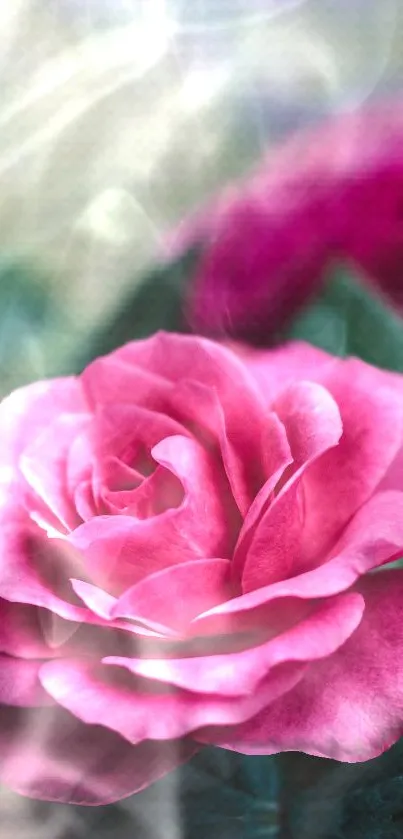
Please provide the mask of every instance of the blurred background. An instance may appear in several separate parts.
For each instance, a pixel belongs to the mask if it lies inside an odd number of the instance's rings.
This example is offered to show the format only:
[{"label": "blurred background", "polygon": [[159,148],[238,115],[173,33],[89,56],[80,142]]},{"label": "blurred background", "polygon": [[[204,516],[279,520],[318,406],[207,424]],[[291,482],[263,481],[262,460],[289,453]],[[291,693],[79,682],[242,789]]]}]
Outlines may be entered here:
[{"label": "blurred background", "polygon": [[262,156],[297,129],[400,90],[403,72],[403,4],[396,0],[132,0],[4,0],[0,12],[0,394],[36,378],[69,371],[76,350],[96,328],[107,325],[122,301],[160,254],[166,238],[182,220],[226,184],[253,168]]}]

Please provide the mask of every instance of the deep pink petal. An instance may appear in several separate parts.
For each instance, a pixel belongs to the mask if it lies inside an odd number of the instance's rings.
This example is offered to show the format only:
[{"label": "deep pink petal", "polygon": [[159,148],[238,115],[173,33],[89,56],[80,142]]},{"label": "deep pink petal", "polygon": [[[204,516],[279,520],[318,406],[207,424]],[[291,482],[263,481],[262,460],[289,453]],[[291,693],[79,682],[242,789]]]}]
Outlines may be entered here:
[{"label": "deep pink petal", "polygon": [[233,579],[239,581],[241,577],[246,555],[253,538],[257,524],[271,500],[274,492],[280,481],[286,474],[287,467],[292,465],[292,456],[284,426],[274,412],[267,416],[267,423],[264,436],[265,471],[269,476],[255,497],[247,513],[240,531],[232,561],[232,571]]},{"label": "deep pink petal", "polygon": [[379,574],[366,576],[357,587],[365,599],[365,610],[362,622],[344,645],[328,658],[314,663],[294,689],[254,718],[234,731],[209,731],[201,739],[251,754],[295,750],[348,762],[366,761],[379,755],[392,745],[403,733],[403,577],[402,571],[386,571]]},{"label": "deep pink petal", "polygon": [[337,255],[361,266],[367,276],[366,281],[383,289],[400,305],[402,301],[401,286],[402,241],[400,208],[402,173],[402,101],[393,96],[390,101],[358,109],[354,112],[297,134],[275,151],[271,148],[268,156],[246,182],[233,183],[180,227],[176,241],[177,248],[189,247],[191,243],[203,242],[203,251],[194,280],[189,285],[189,318],[196,328],[222,334],[268,335],[275,332],[319,286],[327,263]]},{"label": "deep pink petal", "polygon": [[1,753],[0,778],[2,783],[19,793],[37,799],[88,805],[98,805],[112,803],[141,790],[192,757],[198,747],[188,741],[172,742],[143,742],[136,746],[130,744],[115,733],[100,726],[87,726],[59,707],[48,709],[20,709],[2,707],[0,711],[0,749]]}]

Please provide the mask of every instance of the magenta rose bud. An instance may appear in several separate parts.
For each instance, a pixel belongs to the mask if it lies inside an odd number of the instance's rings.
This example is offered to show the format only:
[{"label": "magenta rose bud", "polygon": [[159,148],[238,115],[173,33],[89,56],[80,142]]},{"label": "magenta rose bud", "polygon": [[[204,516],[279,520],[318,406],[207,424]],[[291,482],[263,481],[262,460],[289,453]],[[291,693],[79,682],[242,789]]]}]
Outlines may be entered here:
[{"label": "magenta rose bud", "polygon": [[365,761],[383,752],[401,735],[403,726],[403,571],[389,565],[403,553],[403,379],[357,361],[335,359],[303,343],[263,352],[227,348],[205,339],[160,333],[149,339],[131,343],[91,364],[79,377],[36,383],[12,393],[0,406],[1,549],[0,572],[0,781],[20,793],[39,798],[89,804],[109,803],[140,790],[189,758],[206,743],[250,754],[298,750],[343,761]]},{"label": "magenta rose bud", "polygon": [[228,334],[253,338],[274,336],[319,287],[331,260],[348,260],[356,265],[366,280],[379,289],[397,305],[403,308],[403,102],[399,99],[375,106],[367,106],[352,114],[340,117],[295,135],[289,142],[272,151],[248,180],[232,186],[196,217],[183,225],[172,246],[180,249],[190,242],[201,241],[202,253],[194,281],[189,291],[188,316],[195,329],[212,334]]}]

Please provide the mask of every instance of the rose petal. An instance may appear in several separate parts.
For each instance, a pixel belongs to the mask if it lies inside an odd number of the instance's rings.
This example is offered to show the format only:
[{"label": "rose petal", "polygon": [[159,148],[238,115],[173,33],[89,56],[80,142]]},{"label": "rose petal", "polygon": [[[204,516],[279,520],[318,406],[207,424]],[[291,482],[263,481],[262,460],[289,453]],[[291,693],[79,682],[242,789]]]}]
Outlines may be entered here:
[{"label": "rose petal", "polygon": [[289,597],[306,599],[330,596],[344,591],[354,584],[359,577],[369,571],[397,558],[403,554],[403,492],[387,491],[376,495],[365,504],[352,520],[332,552],[320,566],[284,581],[280,581],[235,598],[199,616],[193,623],[201,623],[200,632],[217,633],[235,631],[238,620],[267,604]]},{"label": "rose petal", "polygon": [[[269,404],[283,391],[289,382],[308,378],[324,386],[334,398],[340,410],[343,426],[343,435],[339,446],[320,459],[304,478],[305,513],[304,552],[307,563],[312,562],[326,550],[352,515],[383,482],[383,488],[396,487],[396,481],[387,484],[387,477],[403,446],[403,391],[399,376],[380,370],[356,359],[340,360],[301,343],[291,343],[278,350],[253,352],[240,347],[240,352],[246,366],[259,385]],[[327,493],[322,492],[326,484]]]},{"label": "rose petal", "polygon": [[[219,429],[220,442],[226,441],[223,454],[241,512],[245,511],[258,487],[256,482],[261,480],[261,437],[264,426],[263,404],[252,379],[236,355],[219,345],[202,338],[160,332],[149,339],[130,343],[88,368],[84,375],[84,384],[89,398],[102,402],[117,400],[116,382],[119,378],[119,392],[136,393],[135,402],[139,403],[137,378],[141,370],[140,403],[149,398],[152,410],[164,410],[177,419],[211,430],[212,424],[215,437]],[[143,384],[146,376],[150,376],[148,388]]]},{"label": "rose petal", "polygon": [[54,704],[52,699],[44,690],[38,678],[38,674],[43,662],[39,661],[21,659],[6,655],[0,654],[0,704],[12,706],[31,707],[50,705]]},{"label": "rose petal", "polygon": [[68,619],[77,620],[84,620],[87,612],[78,606],[69,582],[70,577],[83,575],[82,557],[65,541],[60,539],[50,539],[33,525],[11,526],[3,526],[0,531],[1,562],[0,567],[0,597],[13,602],[42,606]]},{"label": "rose petal", "polygon": [[119,593],[145,576],[169,566],[208,556],[230,556],[234,540],[234,532],[238,523],[220,466],[194,439],[179,436],[166,439],[153,449],[153,458],[176,475],[184,486],[185,498],[181,505],[152,518],[140,520],[127,516],[99,516],[78,527],[69,537],[69,541],[85,555],[85,568],[94,583],[108,589],[112,594]]},{"label": "rose petal", "polygon": [[201,559],[196,562],[184,563],[170,567],[145,578],[125,592],[114,604],[111,610],[111,617],[128,618],[139,621],[145,621],[148,625],[168,627],[178,632],[184,632],[192,619],[202,612],[229,599],[233,593],[230,578],[231,562],[225,559]]},{"label": "rose petal", "polygon": [[264,447],[266,467],[266,472],[269,476],[255,497],[247,513],[239,534],[232,562],[232,571],[233,579],[237,581],[241,579],[244,561],[253,538],[257,523],[262,516],[264,510],[268,505],[277,486],[282,478],[286,473],[287,467],[292,465],[292,457],[285,429],[275,413],[270,413],[267,419],[267,424],[264,435]]},{"label": "rose petal", "polygon": [[79,380],[69,377],[34,383],[15,391],[0,403],[0,462],[3,466],[10,465],[15,466],[21,453],[43,430],[63,413],[81,413],[87,410],[86,400]]},{"label": "rose petal", "polygon": [[110,354],[96,359],[83,371],[80,378],[87,401],[93,410],[102,405],[112,405],[123,402],[130,403],[160,412],[168,412],[171,404],[172,384],[156,371],[152,371],[122,357],[121,350],[115,351]]},{"label": "rose petal", "polygon": [[18,603],[12,603],[6,600],[0,599],[0,652],[23,658],[45,658],[49,653],[49,648],[45,641],[41,627],[38,609],[34,606]]},{"label": "rose petal", "polygon": [[288,388],[276,404],[280,418],[285,427],[296,469],[292,478],[286,483],[260,520],[249,543],[239,543],[236,553],[236,563],[242,574],[242,587],[245,592],[294,575],[299,569],[304,559],[301,555],[301,545],[306,513],[305,497],[301,487],[314,461],[339,442],[342,431],[340,416],[336,403],[325,389],[319,385],[301,382]]},{"label": "rose petal", "polygon": [[382,574],[365,577],[357,587],[365,599],[365,610],[362,622],[346,642],[328,659],[314,663],[295,688],[256,717],[233,731],[212,731],[201,737],[203,742],[213,741],[224,747],[251,754],[296,750],[345,762],[367,761],[374,758],[391,746],[403,734],[403,669],[402,665],[403,635],[403,575],[401,571],[386,571]]},{"label": "rose petal", "polygon": [[347,594],[312,605],[303,619],[281,634],[261,644],[231,654],[206,656],[202,655],[190,658],[149,660],[109,657],[104,662],[123,666],[138,676],[156,680],[188,690],[196,690],[201,693],[225,696],[242,696],[259,690],[259,684],[277,665],[293,662],[305,662],[327,656],[345,642],[361,620],[364,606],[362,598],[356,594]]},{"label": "rose petal", "polygon": [[170,740],[185,736],[190,732],[203,726],[213,724],[235,724],[252,716],[265,704],[295,684],[301,676],[303,669],[299,664],[279,668],[279,672],[269,676],[259,692],[245,694],[236,700],[231,696],[209,695],[175,689],[164,689],[156,682],[136,678],[125,669],[119,666],[105,664],[101,666],[78,660],[50,661],[42,666],[40,679],[47,692],[61,705],[89,725],[100,724],[116,732],[135,745],[145,740]]},{"label": "rose petal", "polygon": [[[106,457],[114,456],[124,463],[135,468],[141,473],[148,474],[148,467],[152,467],[152,463],[147,463],[152,448],[164,438],[176,435],[186,435],[186,430],[183,426],[168,415],[144,408],[145,407],[135,404],[116,403],[97,408],[92,426],[88,431],[89,441],[89,447],[94,451],[96,468],[101,479],[102,460]],[[144,472],[140,461],[145,460],[146,471]]]},{"label": "rose petal", "polygon": [[[138,636],[138,643],[143,643],[144,639],[158,639],[159,645],[156,649],[160,650],[161,634],[155,631],[128,621],[118,619],[113,619],[112,614],[118,600],[97,587],[79,580],[73,579],[71,581],[73,589],[87,607],[96,615],[108,623],[103,625],[105,632],[109,637],[108,641],[112,641],[112,637],[118,634],[113,630],[122,630],[121,634],[121,643],[125,644],[127,648],[131,643],[134,648],[137,639],[128,637],[124,638],[123,633],[129,633],[134,636]],[[104,636],[102,643],[106,644],[108,639]],[[150,647],[148,647],[149,654],[151,652]]]},{"label": "rose petal", "polygon": [[180,481],[169,469],[156,465],[154,472],[142,480],[139,486],[131,489],[118,491],[110,491],[106,488],[100,489],[98,503],[105,513],[116,514],[124,513],[132,516],[137,519],[145,519],[156,516],[171,509],[179,508],[184,499],[184,490]]},{"label": "rose petal", "polygon": [[75,528],[81,521],[74,504],[74,499],[69,493],[66,480],[68,455],[71,444],[88,424],[89,418],[87,414],[69,414],[65,413],[58,417],[35,438],[31,442],[25,449],[20,457],[19,464],[22,473],[33,491],[29,499],[29,508],[31,513],[37,507],[35,495],[43,502],[39,512],[45,508],[50,510],[63,526],[63,530]]},{"label": "rose petal", "polygon": [[[304,479],[305,518],[303,551],[307,562],[315,561],[327,551],[356,510],[369,499],[386,475],[403,444],[403,395],[384,384],[384,373],[353,359],[342,362],[325,375],[323,382],[339,406],[343,424],[343,435],[338,447],[328,452],[312,466]],[[326,485],[326,493],[322,492]]]},{"label": "rose petal", "polygon": [[326,373],[341,363],[340,359],[332,357],[322,350],[303,342],[296,341],[284,344],[279,348],[267,350],[256,350],[245,344],[237,343],[229,344],[242,360],[259,389],[261,396],[267,405],[271,406],[284,390],[294,383],[301,381],[321,382]]}]

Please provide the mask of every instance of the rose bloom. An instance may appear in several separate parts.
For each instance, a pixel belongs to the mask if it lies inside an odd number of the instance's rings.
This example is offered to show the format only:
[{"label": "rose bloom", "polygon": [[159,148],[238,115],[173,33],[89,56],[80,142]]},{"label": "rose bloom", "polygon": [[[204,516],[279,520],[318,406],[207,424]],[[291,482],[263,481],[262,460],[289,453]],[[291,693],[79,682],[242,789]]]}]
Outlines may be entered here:
[{"label": "rose bloom", "polygon": [[1,522],[0,605],[0,780],[21,794],[90,805],[115,801],[143,788],[209,743],[247,754],[269,754],[291,749],[353,763],[375,757],[397,740],[403,729],[403,572],[394,562],[403,555],[403,389],[401,377],[375,369],[357,360],[339,360],[304,344],[291,344],[270,352],[227,348],[206,339],[162,333],[128,345],[90,364],[81,376],[31,384],[11,394],[0,406]]}]

